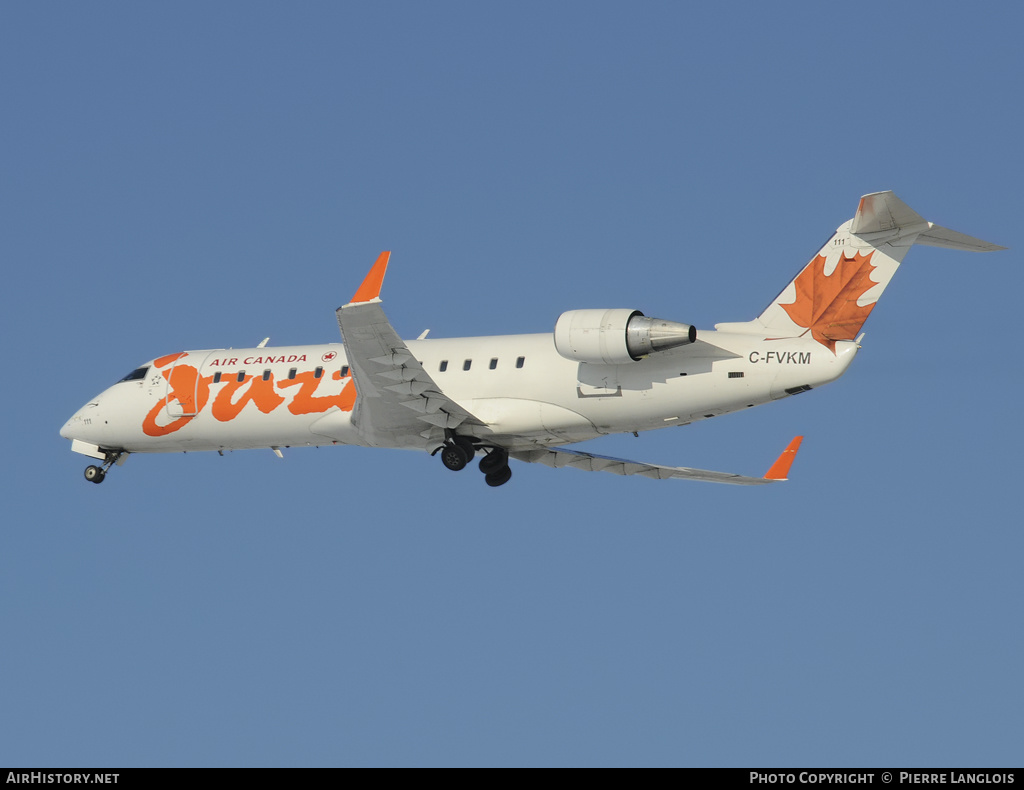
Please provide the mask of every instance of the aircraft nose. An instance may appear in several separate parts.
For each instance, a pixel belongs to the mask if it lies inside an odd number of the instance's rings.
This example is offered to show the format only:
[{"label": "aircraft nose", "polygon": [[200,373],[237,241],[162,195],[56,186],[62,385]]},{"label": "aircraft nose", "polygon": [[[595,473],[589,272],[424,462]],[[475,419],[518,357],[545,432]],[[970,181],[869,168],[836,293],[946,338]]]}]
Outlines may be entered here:
[{"label": "aircraft nose", "polygon": [[89,440],[90,434],[95,433],[96,427],[100,422],[97,411],[98,402],[94,401],[87,404],[77,411],[60,429],[60,435],[64,438],[74,440]]}]

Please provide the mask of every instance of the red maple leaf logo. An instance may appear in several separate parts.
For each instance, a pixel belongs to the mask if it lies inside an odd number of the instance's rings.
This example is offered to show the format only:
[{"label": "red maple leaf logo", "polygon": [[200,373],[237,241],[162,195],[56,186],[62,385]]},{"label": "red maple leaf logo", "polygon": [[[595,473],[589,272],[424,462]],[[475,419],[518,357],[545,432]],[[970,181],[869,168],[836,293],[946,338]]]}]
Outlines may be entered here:
[{"label": "red maple leaf logo", "polygon": [[861,307],[856,301],[876,283],[869,276],[875,267],[871,264],[872,252],[865,255],[855,254],[851,258],[840,252],[838,264],[830,276],[825,274],[826,256],[819,255],[795,278],[796,298],[793,303],[780,305],[795,323],[810,330],[813,338],[835,352],[835,342],[839,340],[853,340],[874,307],[874,303]]}]

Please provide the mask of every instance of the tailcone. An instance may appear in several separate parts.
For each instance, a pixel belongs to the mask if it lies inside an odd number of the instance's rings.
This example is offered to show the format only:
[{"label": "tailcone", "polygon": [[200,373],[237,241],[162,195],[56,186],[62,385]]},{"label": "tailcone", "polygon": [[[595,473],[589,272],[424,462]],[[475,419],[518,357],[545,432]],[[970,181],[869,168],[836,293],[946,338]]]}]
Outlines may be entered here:
[{"label": "tailcone", "polygon": [[635,360],[651,353],[663,351],[694,343],[697,338],[697,329],[693,326],[677,322],[637,315],[630,319],[626,333],[627,348]]}]

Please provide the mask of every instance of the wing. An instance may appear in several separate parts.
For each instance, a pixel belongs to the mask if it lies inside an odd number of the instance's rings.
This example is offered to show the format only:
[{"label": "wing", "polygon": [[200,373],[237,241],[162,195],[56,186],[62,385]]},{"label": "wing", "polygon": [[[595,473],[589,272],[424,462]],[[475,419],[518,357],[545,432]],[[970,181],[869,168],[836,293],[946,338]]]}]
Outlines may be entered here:
[{"label": "wing", "polygon": [[445,438],[444,429],[454,429],[468,425],[483,426],[482,422],[445,395],[423,368],[390,324],[382,308],[379,295],[391,252],[382,252],[350,302],[336,310],[336,314],[357,394],[351,421],[369,443],[376,446],[426,446],[432,441],[440,442]]},{"label": "wing", "polygon": [[621,475],[639,475],[655,479],[677,478],[736,485],[759,485],[785,481],[803,437],[794,438],[768,471],[762,478],[748,477],[730,473],[680,467],[673,467],[639,462],[570,450],[542,449],[510,452],[508,456],[525,462],[538,463],[557,468],[570,467],[587,471],[603,471]]}]

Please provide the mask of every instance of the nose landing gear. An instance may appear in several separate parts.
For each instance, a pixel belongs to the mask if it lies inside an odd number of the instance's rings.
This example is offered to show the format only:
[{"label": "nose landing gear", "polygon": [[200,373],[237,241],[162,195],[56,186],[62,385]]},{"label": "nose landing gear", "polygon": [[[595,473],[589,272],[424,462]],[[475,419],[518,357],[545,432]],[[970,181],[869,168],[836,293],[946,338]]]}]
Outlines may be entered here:
[{"label": "nose landing gear", "polygon": [[102,466],[91,465],[87,466],[84,472],[85,479],[93,483],[98,484],[103,482],[111,466],[116,463],[120,465],[128,454],[122,451],[108,451],[105,455],[105,459]]}]

